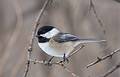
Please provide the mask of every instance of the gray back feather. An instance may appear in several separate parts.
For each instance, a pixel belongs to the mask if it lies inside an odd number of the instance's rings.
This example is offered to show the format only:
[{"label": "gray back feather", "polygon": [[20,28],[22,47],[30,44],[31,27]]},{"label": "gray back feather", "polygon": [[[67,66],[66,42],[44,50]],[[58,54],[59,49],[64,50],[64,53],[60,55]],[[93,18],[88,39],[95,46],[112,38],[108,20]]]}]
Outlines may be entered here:
[{"label": "gray back feather", "polygon": [[53,39],[57,42],[62,43],[63,42],[76,41],[80,40],[77,36],[67,33],[60,33],[56,35]]}]

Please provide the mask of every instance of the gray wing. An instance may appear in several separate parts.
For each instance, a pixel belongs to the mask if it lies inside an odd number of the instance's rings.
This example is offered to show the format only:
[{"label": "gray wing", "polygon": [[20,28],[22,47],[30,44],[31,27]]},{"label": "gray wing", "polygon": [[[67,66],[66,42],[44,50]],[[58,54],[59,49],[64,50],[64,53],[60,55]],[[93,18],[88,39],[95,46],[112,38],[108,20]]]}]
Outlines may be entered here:
[{"label": "gray wing", "polygon": [[53,39],[57,42],[62,43],[63,42],[76,41],[80,40],[77,36],[67,33],[60,33],[56,35],[56,37],[55,35]]}]

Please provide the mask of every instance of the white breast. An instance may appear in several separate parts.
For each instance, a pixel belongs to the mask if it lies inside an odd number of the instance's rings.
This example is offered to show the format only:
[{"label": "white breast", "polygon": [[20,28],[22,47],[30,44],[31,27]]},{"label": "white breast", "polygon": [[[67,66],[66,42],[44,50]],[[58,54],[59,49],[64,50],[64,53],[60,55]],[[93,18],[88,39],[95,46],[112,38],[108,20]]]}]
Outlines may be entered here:
[{"label": "white breast", "polygon": [[46,53],[51,56],[59,57],[63,57],[65,52],[66,51],[61,51],[53,48],[51,47],[50,47],[49,43],[38,43],[39,47]]}]

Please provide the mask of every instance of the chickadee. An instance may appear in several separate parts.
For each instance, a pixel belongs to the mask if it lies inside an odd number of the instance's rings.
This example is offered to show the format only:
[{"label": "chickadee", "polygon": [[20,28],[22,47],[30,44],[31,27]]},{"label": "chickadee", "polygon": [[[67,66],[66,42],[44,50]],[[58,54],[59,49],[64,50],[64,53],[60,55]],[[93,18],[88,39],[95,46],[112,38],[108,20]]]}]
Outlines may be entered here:
[{"label": "chickadee", "polygon": [[88,43],[99,42],[103,42],[106,40],[102,40],[88,39],[82,39],[74,35],[68,33],[64,33],[60,31],[60,30],[55,27],[51,26],[45,26],[41,27],[38,29],[36,37],[38,38],[38,44],[41,49],[46,53],[51,56],[59,57],[63,57],[65,55],[66,57],[70,55],[70,54],[74,49],[74,48],[80,44]]}]

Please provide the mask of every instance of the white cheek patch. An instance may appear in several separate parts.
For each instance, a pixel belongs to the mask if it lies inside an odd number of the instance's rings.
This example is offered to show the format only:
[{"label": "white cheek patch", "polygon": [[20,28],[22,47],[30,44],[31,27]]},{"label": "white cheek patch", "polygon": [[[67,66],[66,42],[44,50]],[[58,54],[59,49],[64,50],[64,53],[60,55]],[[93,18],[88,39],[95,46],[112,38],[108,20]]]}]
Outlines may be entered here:
[{"label": "white cheek patch", "polygon": [[55,28],[50,31],[46,33],[41,35],[42,36],[47,38],[51,38],[52,37],[60,32],[58,29]]}]

